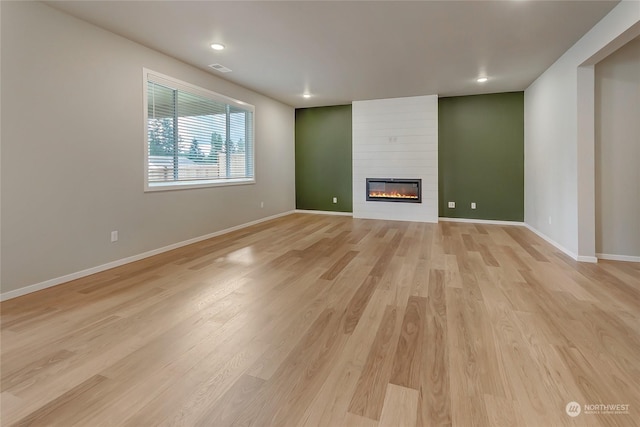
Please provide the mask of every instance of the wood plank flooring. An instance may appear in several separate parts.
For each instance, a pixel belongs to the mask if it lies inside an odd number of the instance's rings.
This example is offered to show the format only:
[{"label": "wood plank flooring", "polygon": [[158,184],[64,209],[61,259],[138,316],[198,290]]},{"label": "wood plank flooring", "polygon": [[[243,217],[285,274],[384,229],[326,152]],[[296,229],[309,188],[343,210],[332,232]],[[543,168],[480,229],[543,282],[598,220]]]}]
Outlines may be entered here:
[{"label": "wood plank flooring", "polygon": [[[1,303],[1,425],[10,426],[427,426],[640,426],[640,264],[603,261],[596,265],[575,262],[521,227],[449,223],[432,224],[354,219],[348,217],[294,214],[16,299]],[[628,405],[628,413],[566,415],[565,406],[570,403]]]}]

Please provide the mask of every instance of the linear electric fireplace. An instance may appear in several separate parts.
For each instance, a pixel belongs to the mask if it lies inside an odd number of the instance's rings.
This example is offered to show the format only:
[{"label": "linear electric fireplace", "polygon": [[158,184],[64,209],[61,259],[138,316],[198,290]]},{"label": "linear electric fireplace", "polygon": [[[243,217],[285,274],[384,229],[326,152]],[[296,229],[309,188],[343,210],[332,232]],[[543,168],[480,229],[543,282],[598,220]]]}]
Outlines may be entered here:
[{"label": "linear electric fireplace", "polygon": [[411,203],[421,203],[421,179],[404,179],[382,178],[366,178],[366,201],[373,201],[400,202]]}]

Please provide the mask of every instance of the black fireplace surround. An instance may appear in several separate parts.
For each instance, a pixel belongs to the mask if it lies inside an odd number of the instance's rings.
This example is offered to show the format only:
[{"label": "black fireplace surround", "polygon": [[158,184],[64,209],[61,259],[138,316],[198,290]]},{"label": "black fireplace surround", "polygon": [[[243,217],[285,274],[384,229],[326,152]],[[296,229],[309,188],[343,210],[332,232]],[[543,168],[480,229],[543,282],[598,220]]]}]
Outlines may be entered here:
[{"label": "black fireplace surround", "polygon": [[406,179],[384,178],[366,178],[366,201],[373,201],[396,202],[411,203],[421,203],[421,179]]}]

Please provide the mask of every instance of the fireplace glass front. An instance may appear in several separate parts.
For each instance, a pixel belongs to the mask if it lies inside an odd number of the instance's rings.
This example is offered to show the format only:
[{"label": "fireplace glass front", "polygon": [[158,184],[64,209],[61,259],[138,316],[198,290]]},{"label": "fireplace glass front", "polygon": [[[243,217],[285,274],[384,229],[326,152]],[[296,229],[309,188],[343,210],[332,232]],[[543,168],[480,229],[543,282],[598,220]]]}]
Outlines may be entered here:
[{"label": "fireplace glass front", "polygon": [[366,178],[366,201],[373,201],[400,202],[411,203],[421,203],[421,179],[405,179],[383,178]]}]

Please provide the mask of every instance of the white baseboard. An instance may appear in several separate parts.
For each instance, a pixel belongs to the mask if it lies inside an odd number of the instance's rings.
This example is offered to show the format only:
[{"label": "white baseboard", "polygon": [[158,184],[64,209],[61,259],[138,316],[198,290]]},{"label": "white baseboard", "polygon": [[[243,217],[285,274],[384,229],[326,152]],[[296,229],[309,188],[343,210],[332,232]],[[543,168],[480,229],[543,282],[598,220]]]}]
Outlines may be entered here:
[{"label": "white baseboard", "polygon": [[575,260],[578,260],[578,256],[574,253],[561,245],[546,235],[530,225],[525,222],[525,227],[544,240],[561,251]]},{"label": "white baseboard", "polygon": [[297,213],[316,214],[343,216],[353,216],[353,212],[347,212],[329,211],[311,210],[297,209],[293,212]]},{"label": "white baseboard", "polygon": [[524,226],[524,222],[513,221],[493,220],[475,219],[461,218],[457,218],[439,217],[438,221],[448,222],[471,223],[483,224],[494,225],[503,225]]},{"label": "white baseboard", "polygon": [[596,253],[596,257],[599,259],[616,261],[633,262],[640,262],[640,256],[632,256],[622,255],[608,254]]},{"label": "white baseboard", "polygon": [[146,258],[165,252],[205,240],[225,234],[264,222],[294,213],[293,210],[263,218],[236,226],[190,239],[163,247],[114,261],[94,267],[48,280],[38,283],[0,294],[0,301],[4,301],[48,288],[97,273]]},{"label": "white baseboard", "polygon": [[543,233],[526,223],[525,222],[525,227],[540,237],[547,242],[575,260],[580,262],[597,263],[597,258],[594,256],[580,256],[574,253],[561,245]]}]

